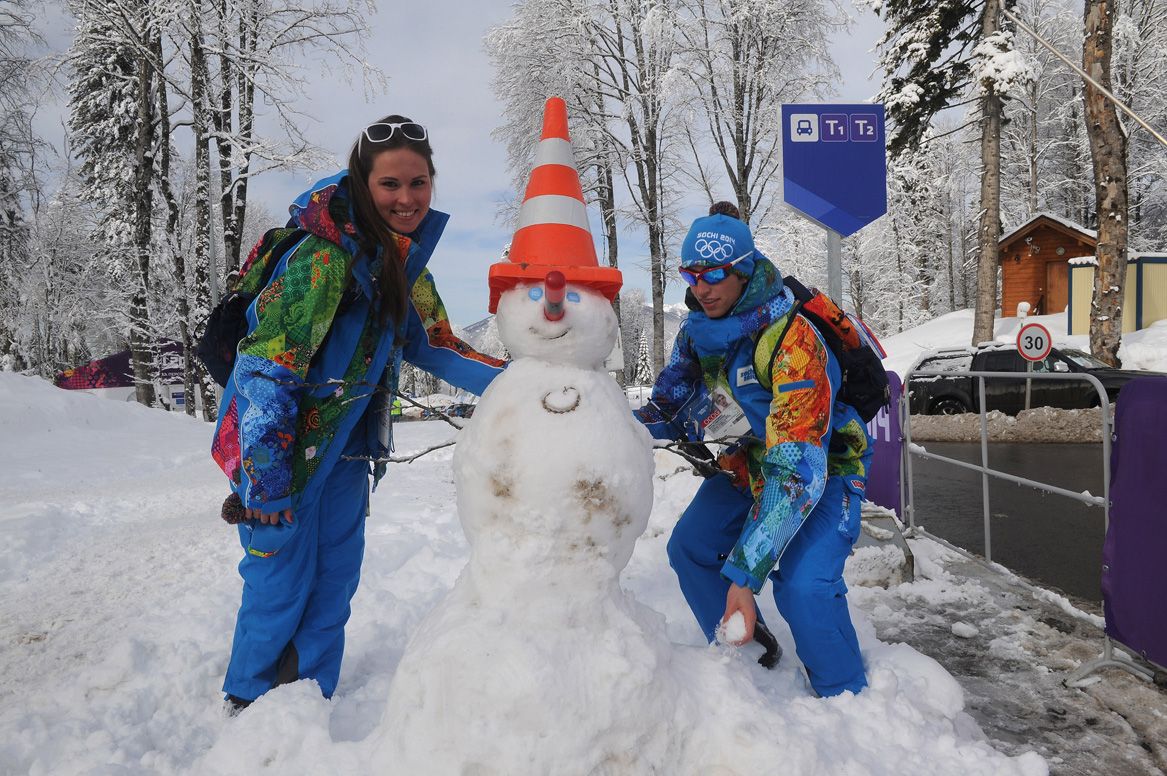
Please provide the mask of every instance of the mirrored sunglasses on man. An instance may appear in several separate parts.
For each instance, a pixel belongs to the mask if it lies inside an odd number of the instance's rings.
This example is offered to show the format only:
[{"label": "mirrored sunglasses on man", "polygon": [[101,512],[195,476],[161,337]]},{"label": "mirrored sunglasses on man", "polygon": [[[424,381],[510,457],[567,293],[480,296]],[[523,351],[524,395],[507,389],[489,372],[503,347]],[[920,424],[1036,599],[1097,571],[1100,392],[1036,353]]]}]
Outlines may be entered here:
[{"label": "mirrored sunglasses on man", "polygon": [[738,263],[751,256],[754,251],[750,251],[728,263],[699,269],[681,266],[679,270],[681,276],[689,286],[696,287],[699,280],[704,280],[707,284],[714,285],[723,281],[728,275],[731,268]]}]

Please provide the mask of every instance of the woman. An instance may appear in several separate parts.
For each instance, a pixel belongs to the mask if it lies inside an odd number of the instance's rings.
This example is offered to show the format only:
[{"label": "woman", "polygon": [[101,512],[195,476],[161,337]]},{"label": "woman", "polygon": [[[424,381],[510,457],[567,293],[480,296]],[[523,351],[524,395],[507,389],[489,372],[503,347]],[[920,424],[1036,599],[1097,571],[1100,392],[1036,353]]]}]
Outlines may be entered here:
[{"label": "woman", "polygon": [[[307,233],[277,265],[274,278],[248,311],[249,335],[239,343],[237,360],[224,394],[212,454],[231,479],[248,517],[238,528],[245,555],[238,568],[245,584],[223,691],[236,711],[275,685],[312,677],[330,698],[338,681],[350,601],[358,585],[369,492],[367,458],[385,456],[391,447],[390,406],[403,359],[461,388],[480,394],[504,365],[454,337],[427,263],[449,217],[430,208],[435,170],[426,128],[394,114],[364,128],[351,151],[347,170],[319,182],[292,204],[290,224]],[[374,486],[385,470],[380,463],[374,469]]]}]

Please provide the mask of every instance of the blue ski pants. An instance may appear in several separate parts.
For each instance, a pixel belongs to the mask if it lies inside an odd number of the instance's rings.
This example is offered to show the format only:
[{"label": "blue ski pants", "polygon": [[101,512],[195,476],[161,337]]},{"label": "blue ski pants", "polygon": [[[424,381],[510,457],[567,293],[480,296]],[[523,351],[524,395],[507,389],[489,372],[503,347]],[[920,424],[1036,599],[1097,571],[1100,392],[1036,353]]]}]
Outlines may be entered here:
[{"label": "blue ski pants", "polygon": [[344,645],[344,627],[350,615],[350,602],[358,586],[364,549],[364,533],[369,494],[369,462],[339,460],[329,473],[316,502],[302,505],[293,514],[293,524],[266,525],[255,521],[239,524],[240,539],[246,554],[238,566],[244,585],[223,691],[244,701],[254,700],[279,682],[305,678],[316,679],[324,696],[330,698],[337,687]]},{"label": "blue ski pants", "polygon": [[[825,698],[849,690],[857,693],[868,684],[856,636],[847,607],[843,568],[860,528],[862,494],[849,489],[844,477],[829,477],[822,498],[795,535],[771,575],[776,605],[791,630],[799,657],[816,692]],[[668,543],[668,555],[685,598],[708,639],[712,642],[726,607],[726,596],[731,583],[719,573],[741,534],[754,500],[733,487],[726,477],[712,477],[702,485],[673,530]]]}]

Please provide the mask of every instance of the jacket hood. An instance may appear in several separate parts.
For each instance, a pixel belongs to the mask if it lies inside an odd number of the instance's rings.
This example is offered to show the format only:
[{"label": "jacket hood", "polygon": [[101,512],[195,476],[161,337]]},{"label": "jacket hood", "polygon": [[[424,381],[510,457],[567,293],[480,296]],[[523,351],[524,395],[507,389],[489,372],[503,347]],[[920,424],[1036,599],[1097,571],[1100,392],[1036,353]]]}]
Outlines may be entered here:
[{"label": "jacket hood", "polygon": [[300,228],[340,246],[354,256],[358,255],[357,231],[348,192],[348,174],[346,169],[319,181],[306,191],[299,195],[289,207],[290,219],[288,225]]},{"label": "jacket hood", "polygon": [[754,335],[789,312],[794,302],[793,294],[784,286],[782,277],[774,264],[766,257],[757,253],[754,270],[738,302],[730,313],[721,318],[711,319],[699,309],[692,311],[687,320],[687,330],[698,350],[704,355],[723,354],[731,346],[742,339]]}]

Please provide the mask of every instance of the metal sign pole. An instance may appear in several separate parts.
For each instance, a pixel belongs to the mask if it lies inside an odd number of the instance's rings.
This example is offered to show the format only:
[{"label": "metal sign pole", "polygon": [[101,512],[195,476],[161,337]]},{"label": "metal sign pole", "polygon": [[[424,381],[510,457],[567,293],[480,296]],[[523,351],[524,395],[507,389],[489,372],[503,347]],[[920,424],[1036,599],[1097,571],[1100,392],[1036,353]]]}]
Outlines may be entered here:
[{"label": "metal sign pole", "polygon": [[[1024,409],[1028,411],[1031,407],[1031,389],[1032,379],[1027,378],[1026,382],[1025,399]],[[1027,373],[1033,373],[1033,361],[1027,361]]]},{"label": "metal sign pole", "polygon": [[831,229],[827,229],[828,273],[828,296],[839,304],[843,304],[841,258],[841,238],[840,234]]}]

